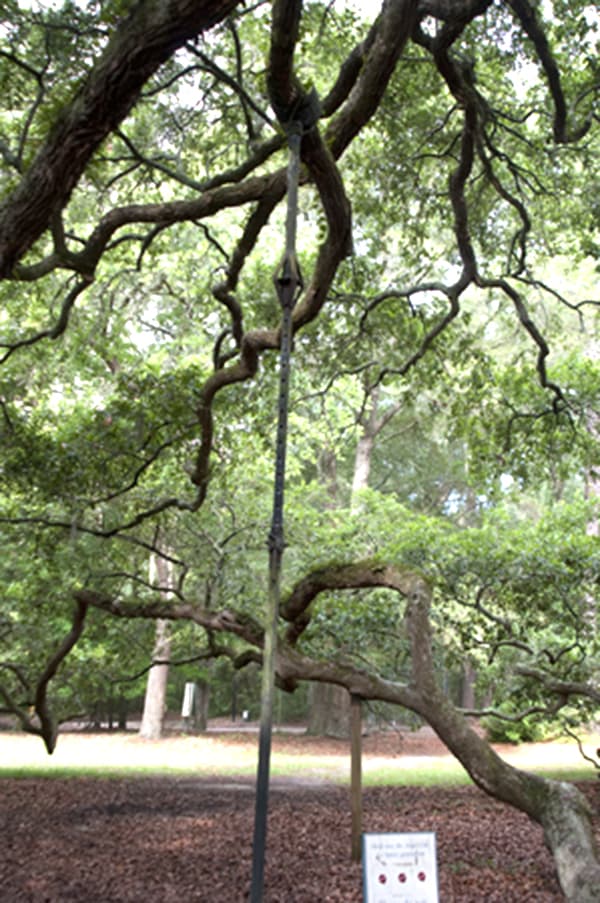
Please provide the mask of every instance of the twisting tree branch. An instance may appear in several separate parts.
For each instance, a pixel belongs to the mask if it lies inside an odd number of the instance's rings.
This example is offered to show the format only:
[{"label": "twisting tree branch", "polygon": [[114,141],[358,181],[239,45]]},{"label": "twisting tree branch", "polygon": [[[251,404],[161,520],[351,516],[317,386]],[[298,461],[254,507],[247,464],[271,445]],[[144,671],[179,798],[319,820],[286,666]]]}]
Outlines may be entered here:
[{"label": "twisting tree branch", "polygon": [[[42,738],[49,754],[54,751],[58,732],[58,722],[51,710],[48,698],[48,687],[63,661],[79,639],[83,631],[88,606],[85,600],[77,599],[72,618],[71,628],[56,650],[47,661],[34,689],[30,687],[24,675],[13,667],[12,672],[16,673],[23,688],[34,696],[27,699],[26,705],[19,704],[6,688],[0,685],[0,694],[11,712],[16,715],[24,731]],[[30,706],[38,720],[34,722]],[[2,667],[6,668],[10,666],[2,662]]]},{"label": "twisting tree branch", "polygon": [[27,338],[11,343],[0,343],[0,348],[7,348],[6,352],[0,357],[0,364],[4,363],[18,350],[35,344],[47,338],[55,340],[63,335],[68,326],[71,313],[78,298],[91,283],[91,279],[87,278],[76,282],[74,286],[68,293],[62,304],[61,310],[58,318],[53,325]]},{"label": "twisting tree branch", "polygon": [[11,276],[15,265],[47,227],[52,216],[65,205],[92,155],[104,139],[124,118],[137,100],[146,81],[177,48],[204,30],[223,20],[238,4],[239,0],[173,0],[167,6],[160,0],[147,0],[134,5],[130,14],[117,29],[111,41],[70,103],[65,107],[17,189],[0,210],[0,278]]},{"label": "twisting tree branch", "polygon": [[539,23],[536,11],[529,0],[509,0],[508,4],[512,9],[515,15],[533,44],[547,78],[555,110],[553,129],[554,139],[557,143],[569,143],[578,141],[586,134],[590,127],[592,120],[590,116],[577,128],[569,132],[567,105],[561,81],[560,71],[551,50],[547,37],[543,28]]}]

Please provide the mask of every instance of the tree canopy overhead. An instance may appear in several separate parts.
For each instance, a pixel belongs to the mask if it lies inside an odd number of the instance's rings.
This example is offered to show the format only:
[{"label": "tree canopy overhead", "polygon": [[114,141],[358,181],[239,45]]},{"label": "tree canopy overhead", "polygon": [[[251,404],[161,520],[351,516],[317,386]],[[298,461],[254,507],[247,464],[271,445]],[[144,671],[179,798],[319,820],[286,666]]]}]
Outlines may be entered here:
[{"label": "tree canopy overhead", "polygon": [[[0,689],[4,705],[52,747],[57,733],[51,680],[72,681],[84,696],[83,661],[135,658],[130,620],[162,618],[199,624],[201,656],[228,656],[237,667],[261,659],[266,527],[270,490],[279,318],[272,281],[283,251],[287,129],[302,123],[298,248],[304,288],[293,313],[295,371],[290,422],[289,503],[292,511],[277,663],[280,684],[291,690],[299,680],[333,681],[358,695],[406,705],[429,720],[485,789],[519,805],[543,823],[556,852],[565,893],[595,881],[591,841],[578,835],[592,872],[572,871],[556,819],[558,802],[579,813],[580,802],[501,767],[445,701],[436,676],[440,668],[467,655],[492,676],[508,670],[520,682],[512,697],[517,709],[556,710],[579,698],[589,708],[599,699],[591,619],[598,572],[592,513],[581,499],[598,489],[597,255],[600,242],[598,211],[598,16],[593,4],[558,0],[389,0],[362,10],[345,3],[154,0],[40,4],[6,0],[0,24],[0,402],[3,564],[6,603],[0,613]],[[523,508],[491,510],[509,482],[536,493],[536,518],[544,493],[576,503],[520,533]],[[170,597],[146,573],[150,553],[171,562]],[[91,607],[113,616],[108,630],[87,615]]]}]

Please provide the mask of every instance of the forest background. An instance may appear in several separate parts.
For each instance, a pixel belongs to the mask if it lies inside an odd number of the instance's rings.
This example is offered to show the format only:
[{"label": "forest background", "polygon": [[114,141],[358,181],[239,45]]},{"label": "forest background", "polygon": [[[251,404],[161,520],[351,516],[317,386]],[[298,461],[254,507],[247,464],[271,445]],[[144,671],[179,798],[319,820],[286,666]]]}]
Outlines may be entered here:
[{"label": "forest background", "polygon": [[[599,697],[597,661],[598,525],[598,15],[591,3],[386,0],[377,15],[345,4],[164,0],[33,5],[6,0],[0,24],[0,191],[0,428],[2,432],[0,686],[3,709],[54,749],[59,722],[140,692],[151,658],[179,663],[178,679],[208,682],[217,708],[225,705],[233,678],[244,681],[262,659],[281,315],[273,282],[284,249],[287,131],[296,120],[303,125],[297,248],[304,286],[293,312],[294,344],[288,439],[284,581],[275,669],[292,714],[306,706],[306,685],[338,686],[345,694],[411,712],[432,725],[483,789],[523,809],[544,826],[567,897],[598,885],[598,862],[580,799],[567,788],[502,767],[462,715],[484,716],[494,737],[526,737],[593,719]],[[559,826],[573,817],[578,827],[567,840]]]}]

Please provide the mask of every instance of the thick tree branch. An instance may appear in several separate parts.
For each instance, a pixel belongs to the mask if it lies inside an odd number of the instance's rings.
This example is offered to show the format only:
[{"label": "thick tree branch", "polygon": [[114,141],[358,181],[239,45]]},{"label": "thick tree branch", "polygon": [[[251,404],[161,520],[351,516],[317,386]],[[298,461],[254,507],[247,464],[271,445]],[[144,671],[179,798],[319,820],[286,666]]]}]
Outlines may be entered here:
[{"label": "thick tree branch", "polygon": [[[285,186],[283,182],[278,182],[273,185],[273,190],[265,194],[261,199],[245,225],[243,233],[237,245],[229,263],[225,280],[215,285],[212,290],[216,299],[228,309],[231,322],[231,334],[238,350],[241,346],[243,338],[243,316],[241,307],[234,295],[242,270],[248,256],[254,248],[263,228],[267,223],[273,211],[284,195]],[[221,369],[225,362],[219,353],[215,353],[215,369]]]},{"label": "thick tree branch", "polygon": [[304,99],[304,95],[294,71],[293,57],[298,38],[302,8],[302,0],[276,0],[273,4],[269,67],[267,77],[267,86],[272,106],[280,122],[285,123],[294,117],[295,107]]},{"label": "thick tree branch", "polygon": [[363,65],[345,104],[328,126],[324,139],[336,160],[353,139],[373,116],[379,105],[402,52],[417,22],[418,4],[410,0],[388,0],[374,24],[364,49]]},{"label": "thick tree branch", "polygon": [[600,689],[587,682],[563,680],[536,668],[522,664],[517,664],[515,667],[515,672],[524,677],[530,678],[543,686],[544,690],[554,695],[564,697],[565,701],[572,696],[584,697],[592,700],[597,703],[600,703]]},{"label": "thick tree branch", "polygon": [[138,0],[129,15],[117,29],[107,47],[72,100],[63,110],[17,189],[0,210],[0,278],[10,276],[15,265],[46,229],[53,215],[64,207],[90,159],[105,138],[126,116],[137,100],[146,81],[186,41],[223,20],[238,4],[238,0]]},{"label": "thick tree branch", "polygon": [[78,603],[97,608],[117,617],[129,619],[136,618],[191,622],[211,632],[224,632],[236,635],[251,645],[261,648],[263,640],[263,628],[250,616],[228,610],[214,611],[188,602],[178,603],[166,601],[136,602],[122,602],[117,598],[89,589],[81,589],[74,592],[74,598]]},{"label": "thick tree branch", "polygon": [[384,587],[393,589],[406,596],[409,595],[417,577],[410,571],[386,564],[378,565],[370,561],[335,566],[327,566],[320,570],[313,572],[297,584],[282,606],[280,613],[282,618],[290,624],[287,634],[288,642],[295,644],[310,622],[310,605],[319,594],[327,590],[355,588]]}]

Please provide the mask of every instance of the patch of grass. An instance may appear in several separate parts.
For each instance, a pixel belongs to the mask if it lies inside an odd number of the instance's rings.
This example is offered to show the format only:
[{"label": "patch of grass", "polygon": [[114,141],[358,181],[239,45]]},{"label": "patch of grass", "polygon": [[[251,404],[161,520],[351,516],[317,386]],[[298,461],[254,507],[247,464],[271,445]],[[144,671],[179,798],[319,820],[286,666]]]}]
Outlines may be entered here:
[{"label": "patch of grass", "polygon": [[[224,765],[220,768],[209,768],[165,765],[89,766],[83,763],[79,765],[53,765],[50,761],[48,765],[0,766],[0,779],[132,779],[182,777],[207,779],[214,778],[254,778],[256,770],[254,765]],[[473,781],[457,762],[441,762],[437,764],[428,763],[414,768],[389,765],[373,767],[367,766],[363,773],[363,783],[364,787],[391,786],[447,787],[471,785]],[[270,774],[275,778],[290,778],[323,780],[344,785],[349,783],[348,763],[343,761],[328,762],[323,758],[308,756],[295,756],[273,757]],[[563,781],[580,782],[596,779],[596,774],[583,765],[581,768],[537,768],[531,770],[541,776]]]},{"label": "patch of grass", "polygon": [[[463,786],[470,785],[474,782],[458,762],[445,761],[438,764],[425,764],[414,769],[396,768],[392,766],[384,766],[368,770],[363,775],[363,786],[401,786],[440,787]],[[527,770],[542,777],[569,782],[584,782],[596,779],[596,773],[587,766],[583,765],[579,767],[536,767]]]},{"label": "patch of grass", "polygon": [[[54,756],[47,756],[38,739],[11,733],[0,733],[0,779],[42,778],[47,779],[93,778],[98,779],[176,778],[205,779],[253,779],[256,773],[256,738],[242,735],[169,738],[157,742],[143,741],[135,735],[62,735]],[[396,786],[447,787],[470,785],[471,780],[458,761],[447,755],[396,755],[392,758],[365,754],[363,758],[363,786]],[[273,749],[270,771],[274,778],[322,781],[348,785],[350,778],[349,746],[330,746],[327,750],[307,744],[305,752],[294,740],[294,748],[280,744]],[[597,780],[597,773],[589,764],[573,755],[566,746],[542,744],[538,747],[515,749],[514,765],[541,775],[567,781]]]},{"label": "patch of grass", "polygon": [[598,773],[589,766],[582,765],[581,767],[554,767],[550,766],[546,767],[541,766],[534,769],[528,769],[542,777],[550,778],[558,781],[577,782],[582,782],[596,780]]},{"label": "patch of grass", "polygon": [[221,771],[193,769],[189,767],[140,765],[122,766],[78,766],[74,765],[50,767],[36,766],[17,767],[0,767],[0,779],[58,779],[62,780],[73,779],[132,779],[181,777],[202,778],[250,775],[254,775],[254,769],[236,769],[234,775],[228,770]]},{"label": "patch of grass", "polygon": [[450,761],[445,761],[438,763],[425,763],[414,768],[396,767],[392,765],[378,766],[374,768],[368,767],[363,774],[363,785],[368,786],[409,786],[432,787],[462,786],[472,784],[471,778],[458,762]]}]

